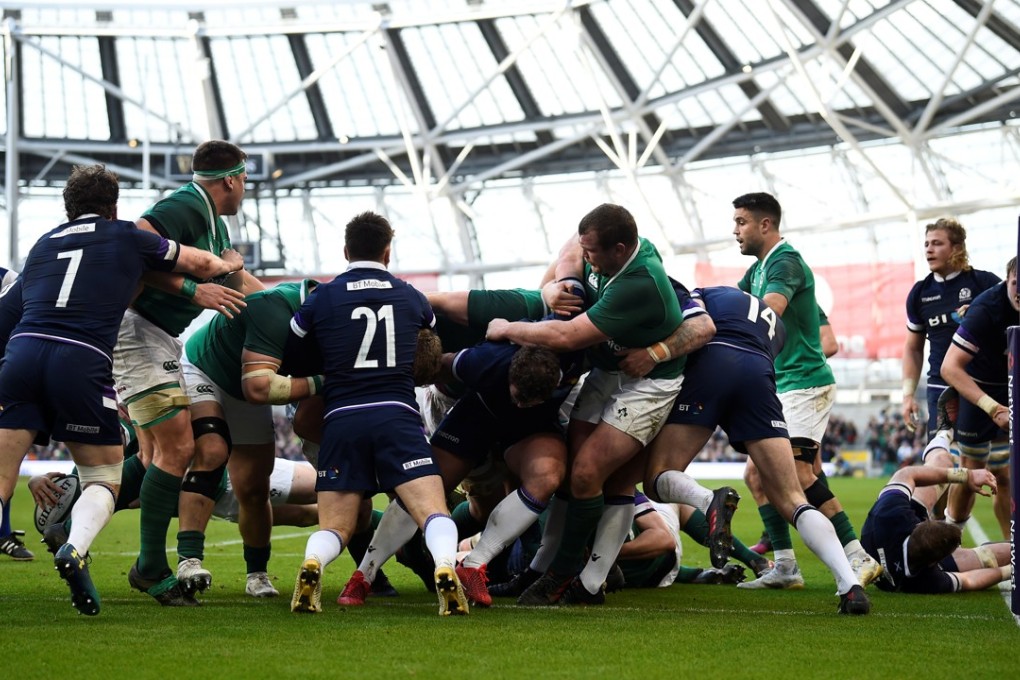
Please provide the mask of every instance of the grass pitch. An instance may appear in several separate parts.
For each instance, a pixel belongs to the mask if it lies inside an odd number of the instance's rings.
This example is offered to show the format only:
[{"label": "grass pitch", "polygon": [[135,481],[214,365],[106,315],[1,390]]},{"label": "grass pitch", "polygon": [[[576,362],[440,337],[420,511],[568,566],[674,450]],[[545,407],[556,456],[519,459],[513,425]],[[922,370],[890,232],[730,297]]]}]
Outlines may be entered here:
[{"label": "grass pitch", "polygon": [[[1010,678],[1020,665],[1020,630],[999,590],[936,597],[887,594],[870,587],[873,613],[865,617],[838,617],[834,583],[824,566],[793,536],[807,586],[802,591],[744,591],[731,586],[675,585],[666,589],[628,590],[610,595],[604,607],[529,609],[498,598],[491,609],[474,609],[469,617],[439,618],[436,600],[410,571],[393,562],[385,568],[401,597],[370,599],[364,608],[342,608],[332,604],[354,567],[346,553],[325,572],[322,613],[314,616],[290,614],[289,602],[308,530],[277,527],[270,568],[282,597],[259,601],[244,595],[244,565],[236,526],[221,521],[210,525],[205,564],[215,576],[202,608],[166,609],[128,587],[127,576],[137,545],[137,512],[119,512],[94,546],[91,572],[102,598],[103,613],[91,619],[72,610],[68,593],[31,526],[31,499],[22,481],[14,500],[14,526],[23,528],[37,560],[20,564],[0,555],[0,653],[6,678],[299,678],[340,677],[379,678],[420,677],[547,678],[772,677],[795,678]],[[832,479],[831,484],[859,531],[883,479]],[[743,484],[734,484],[745,500],[734,520],[734,532],[749,544],[756,542],[762,527]],[[684,535],[684,564],[708,566],[707,551]],[[992,539],[998,536],[989,501],[979,498],[975,516]]]}]

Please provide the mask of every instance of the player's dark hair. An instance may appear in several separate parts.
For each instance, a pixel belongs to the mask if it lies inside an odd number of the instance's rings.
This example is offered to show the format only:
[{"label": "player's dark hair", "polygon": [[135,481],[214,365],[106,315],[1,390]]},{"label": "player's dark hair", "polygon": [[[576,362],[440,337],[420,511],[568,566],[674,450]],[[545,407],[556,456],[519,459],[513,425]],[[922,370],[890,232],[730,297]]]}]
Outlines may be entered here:
[{"label": "player's dark hair", "polygon": [[1006,271],[1006,276],[1007,278],[1016,271],[1017,267],[1017,256],[1013,256],[1007,264]]},{"label": "player's dark hair", "polygon": [[390,244],[394,235],[394,231],[385,217],[371,211],[367,211],[357,215],[348,222],[345,229],[345,244],[350,261],[364,260],[375,261],[381,261],[384,251]]},{"label": "player's dark hair", "polygon": [[596,232],[598,245],[602,249],[608,249],[620,243],[629,248],[637,244],[638,232],[634,217],[626,208],[613,204],[601,204],[583,217],[578,225],[578,234],[583,235],[591,231]]},{"label": "player's dark hair", "polygon": [[545,347],[527,346],[518,349],[511,361],[509,372],[509,381],[516,389],[518,401],[530,403],[535,402],[543,402],[549,399],[561,378],[560,363],[555,353]]},{"label": "player's dark hair", "polygon": [[236,166],[247,158],[247,154],[237,146],[224,140],[210,140],[200,144],[194,151],[192,161],[192,170],[209,171],[226,170]]},{"label": "player's dark hair", "polygon": [[94,213],[108,219],[115,215],[119,194],[119,178],[101,164],[85,166],[74,165],[63,192],[65,212],[69,220],[88,214]]},{"label": "player's dark hair", "polygon": [[440,371],[443,351],[440,336],[430,329],[424,328],[419,330],[413,365],[413,374],[416,387],[434,383]]},{"label": "player's dark hair", "polygon": [[752,213],[759,220],[764,217],[769,217],[772,221],[776,229],[779,229],[782,215],[782,209],[777,199],[769,193],[763,192],[754,192],[739,196],[732,201],[734,209],[745,209]]},{"label": "player's dark hair", "polygon": [[958,220],[948,217],[944,217],[926,225],[925,230],[926,234],[936,230],[944,231],[951,245],[960,247],[950,257],[949,264],[955,271],[966,271],[972,268],[969,262],[969,255],[966,248],[966,242],[967,234],[965,229]]},{"label": "player's dark hair", "polygon": [[950,555],[961,543],[961,530],[958,526],[939,521],[928,520],[920,523],[911,532],[907,546],[907,554],[908,564],[911,570],[920,569],[933,565]]}]

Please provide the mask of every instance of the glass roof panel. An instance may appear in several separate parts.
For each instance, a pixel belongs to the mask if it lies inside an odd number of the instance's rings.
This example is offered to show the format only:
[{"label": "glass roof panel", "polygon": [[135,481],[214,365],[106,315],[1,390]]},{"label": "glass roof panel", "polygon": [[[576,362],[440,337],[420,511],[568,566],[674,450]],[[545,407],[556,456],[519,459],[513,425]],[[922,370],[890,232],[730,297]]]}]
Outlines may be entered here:
[{"label": "glass roof panel", "polygon": [[[212,38],[210,43],[223,105],[223,113],[230,137],[243,142],[273,142],[317,139],[318,135],[307,98],[303,90],[294,93],[301,80],[290,46],[285,35],[233,38]],[[260,55],[273,55],[273,59],[265,59]]]},{"label": "glass roof panel", "polygon": [[[175,39],[122,37],[115,42],[122,91],[132,102],[124,102],[125,125],[128,138],[144,139],[147,133],[152,142],[172,142],[205,138],[208,127],[200,81],[193,75],[196,64],[195,44],[189,40]],[[146,116],[141,103],[149,110],[150,116]],[[163,120],[152,116],[162,116]]]},{"label": "glass roof panel", "polygon": [[449,120],[448,129],[459,129],[521,121],[525,115],[502,74],[486,84],[497,69],[497,63],[477,24],[471,21],[437,26],[426,26],[419,29],[403,29],[400,34],[406,45],[416,74],[422,84],[436,120],[440,125]]},{"label": "glass roof panel", "polygon": [[[109,122],[106,111],[104,91],[98,83],[85,77],[102,78],[97,39],[88,37],[69,37],[43,36],[26,39],[21,48],[23,90],[22,95],[23,116],[22,125],[27,137],[69,138],[74,139],[108,140],[110,136]],[[82,102],[96,104],[82,106]]]},{"label": "glass roof panel", "polygon": [[676,67],[681,66],[694,72],[688,82],[703,80],[695,65],[683,58],[684,54],[676,50],[676,42],[687,21],[673,2],[653,2],[639,4],[607,3],[593,5],[592,11],[622,62],[641,90],[651,98],[682,89],[685,83]]},{"label": "glass roof panel", "polygon": [[589,66],[593,61],[578,54],[580,28],[569,18],[563,18],[542,35],[537,35],[548,23],[548,17],[521,17],[497,19],[497,26],[511,52],[521,50],[532,37],[538,36],[520,56],[518,66],[531,88],[540,108],[546,115],[559,115],[598,110],[603,99],[608,107],[617,109],[621,104],[620,97],[601,69],[595,67],[593,74]]},{"label": "glass roof panel", "polygon": [[306,42],[315,70],[326,67],[340,57],[344,57],[325,73],[319,84],[335,134],[340,138],[395,136],[400,134],[399,112],[404,110],[403,96],[397,90],[388,57],[377,36],[359,43],[365,36],[361,33],[307,34]]}]

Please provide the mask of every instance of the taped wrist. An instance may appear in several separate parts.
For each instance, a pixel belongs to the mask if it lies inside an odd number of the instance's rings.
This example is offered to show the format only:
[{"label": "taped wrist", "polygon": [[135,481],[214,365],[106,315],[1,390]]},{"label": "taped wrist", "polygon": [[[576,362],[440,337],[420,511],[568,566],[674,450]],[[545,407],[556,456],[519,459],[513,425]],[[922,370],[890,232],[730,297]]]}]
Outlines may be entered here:
[{"label": "taped wrist", "polygon": [[916,379],[905,378],[902,382],[902,393],[904,398],[913,397],[915,393],[918,383]]},{"label": "taped wrist", "polygon": [[969,471],[965,468],[956,468],[947,470],[947,480],[949,483],[960,484],[966,484],[969,478]]},{"label": "taped wrist", "polygon": [[182,283],[180,291],[181,295],[186,298],[191,299],[195,297],[197,290],[197,286],[196,282],[186,277],[185,277]]},{"label": "taped wrist", "polygon": [[996,400],[987,394],[983,394],[976,404],[979,408],[985,412],[988,416],[993,418],[1000,405]]},{"label": "taped wrist", "polygon": [[975,555],[983,566],[987,568],[998,568],[998,561],[993,551],[988,544],[976,547],[974,550]]},{"label": "taped wrist", "polygon": [[671,360],[673,357],[671,352],[667,344],[661,341],[651,346],[645,348],[646,350],[656,364]]}]

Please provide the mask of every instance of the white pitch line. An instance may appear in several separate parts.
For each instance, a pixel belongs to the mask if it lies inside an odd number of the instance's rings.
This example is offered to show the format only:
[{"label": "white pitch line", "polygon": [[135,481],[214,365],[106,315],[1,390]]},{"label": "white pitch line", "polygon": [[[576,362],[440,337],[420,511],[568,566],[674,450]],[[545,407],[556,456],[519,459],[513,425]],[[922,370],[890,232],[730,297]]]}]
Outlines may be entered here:
[{"label": "white pitch line", "polygon": [[[986,543],[990,541],[989,537],[975,517],[972,516],[967,523],[967,527],[975,543],[979,545]],[[1011,606],[1011,591],[1008,589],[999,591],[1005,603],[1008,611],[1013,618],[1018,627],[1020,627],[1020,616],[1013,614]]]},{"label": "white pitch line", "polygon": [[[275,534],[272,536],[273,540],[280,541],[295,538],[305,538],[311,534],[312,530],[307,531],[283,534]],[[204,547],[211,548],[224,547],[243,544],[243,539],[232,539],[223,541],[211,542],[207,542]],[[131,556],[137,556],[137,551],[131,552],[97,552],[96,555]],[[168,547],[166,553],[176,553],[176,549]],[[278,557],[283,554],[277,554]]]}]

